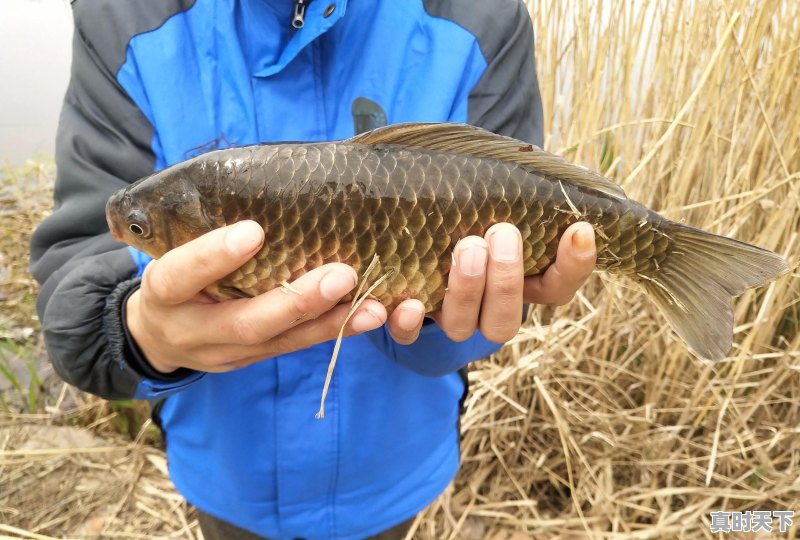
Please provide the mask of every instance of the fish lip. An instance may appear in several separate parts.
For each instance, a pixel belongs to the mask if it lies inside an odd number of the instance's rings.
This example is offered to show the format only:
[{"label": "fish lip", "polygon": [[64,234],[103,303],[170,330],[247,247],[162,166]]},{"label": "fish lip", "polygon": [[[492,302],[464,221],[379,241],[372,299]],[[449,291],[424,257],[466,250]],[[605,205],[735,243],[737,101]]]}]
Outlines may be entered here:
[{"label": "fish lip", "polygon": [[111,235],[114,240],[118,242],[124,242],[124,240],[122,236],[117,229],[115,225],[109,223]]},{"label": "fish lip", "polygon": [[110,216],[107,216],[107,220],[110,232],[112,237],[115,241],[125,243],[125,240],[123,235],[119,228],[118,224],[113,220],[112,220]]},{"label": "fish lip", "polygon": [[122,233],[119,228],[118,223],[112,217],[119,212],[116,212],[119,198],[119,194],[116,193],[110,197],[106,205],[106,219],[112,238],[118,242],[124,242],[124,238]]}]

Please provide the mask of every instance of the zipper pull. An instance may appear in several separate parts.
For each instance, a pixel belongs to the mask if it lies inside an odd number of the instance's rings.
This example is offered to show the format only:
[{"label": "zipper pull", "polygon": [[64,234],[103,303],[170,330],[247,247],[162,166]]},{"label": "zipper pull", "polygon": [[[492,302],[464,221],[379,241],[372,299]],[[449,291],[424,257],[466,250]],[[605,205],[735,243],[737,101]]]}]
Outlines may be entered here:
[{"label": "zipper pull", "polygon": [[292,22],[292,26],[296,29],[301,29],[304,25],[304,19],[308,0],[295,0],[294,11]]}]

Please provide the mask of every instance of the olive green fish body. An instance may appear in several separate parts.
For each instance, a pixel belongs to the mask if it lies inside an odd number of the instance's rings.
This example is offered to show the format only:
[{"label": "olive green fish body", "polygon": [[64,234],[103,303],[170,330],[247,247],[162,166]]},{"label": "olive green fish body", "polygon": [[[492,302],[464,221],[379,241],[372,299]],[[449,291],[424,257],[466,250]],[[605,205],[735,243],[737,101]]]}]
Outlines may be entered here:
[{"label": "olive green fish body", "polygon": [[429,313],[441,308],[455,244],[468,235],[483,235],[494,223],[511,222],[521,231],[525,275],[541,274],[554,261],[560,237],[568,226],[582,220],[594,225],[598,252],[597,269],[627,276],[638,282],[692,349],[705,358],[723,358],[731,347],[733,318],[730,299],[747,288],[765,283],[788,269],[787,261],[768,251],[667,220],[651,210],[627,198],[622,190],[604,177],[526,143],[469,126],[450,124],[402,124],[369,132],[343,142],[260,145],[211,152],[170,167],[113,195],[106,208],[113,235],[155,257],[216,227],[250,218],[265,228],[265,244],[254,258],[208,290],[220,297],[251,297],[268,291],[328,262],[344,262],[361,274],[377,254],[378,263],[367,281],[389,274],[373,293],[390,311],[408,297],[421,300]]},{"label": "olive green fish body", "polygon": [[483,234],[495,223],[508,222],[518,226],[523,240],[523,257],[526,276],[541,273],[553,262],[561,234],[571,224],[584,219],[595,225],[599,268],[623,274],[646,274],[658,268],[668,254],[671,241],[656,227],[665,221],[642,206],[566,184],[544,179],[522,166],[493,159],[432,152],[389,145],[369,146],[344,142],[301,145],[261,146],[217,152],[192,164],[188,172],[201,187],[205,207],[214,209],[214,218],[226,224],[248,219],[261,223],[266,231],[265,246],[249,263],[219,283],[221,291],[240,291],[249,297],[260,294],[327,262],[343,262],[362,272],[376,254],[379,260],[373,278],[390,271],[388,279],[373,292],[390,310],[407,297],[421,300],[429,312],[441,307],[454,246],[463,237]]}]

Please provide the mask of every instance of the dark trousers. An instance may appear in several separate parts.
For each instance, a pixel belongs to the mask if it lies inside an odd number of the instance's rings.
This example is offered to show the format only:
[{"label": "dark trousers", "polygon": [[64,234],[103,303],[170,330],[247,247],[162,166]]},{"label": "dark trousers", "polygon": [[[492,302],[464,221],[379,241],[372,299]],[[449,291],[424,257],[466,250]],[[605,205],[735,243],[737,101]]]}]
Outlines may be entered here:
[{"label": "dark trousers", "polygon": [[[204,536],[205,540],[269,540],[265,538],[245,530],[198,510],[198,514],[199,524]],[[403,540],[410,529],[413,522],[413,518],[383,532],[368,538],[367,540]]]}]

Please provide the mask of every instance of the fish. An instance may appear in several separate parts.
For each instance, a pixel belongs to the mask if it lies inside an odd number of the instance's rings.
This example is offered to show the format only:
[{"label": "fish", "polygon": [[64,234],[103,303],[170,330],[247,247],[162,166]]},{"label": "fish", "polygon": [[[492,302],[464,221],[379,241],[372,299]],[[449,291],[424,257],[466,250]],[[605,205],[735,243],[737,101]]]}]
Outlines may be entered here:
[{"label": "fish", "polygon": [[790,270],[787,260],[768,250],[673,221],[628,198],[621,187],[602,175],[531,144],[463,123],[411,123],[386,126],[341,141],[302,143],[269,143],[211,151],[165,168],[114,193],[107,202],[106,217],[113,237],[155,258],[214,229],[243,220],[256,220],[266,230],[264,246],[240,268],[206,289],[216,299],[249,298],[281,286],[326,263],[345,262],[361,274],[373,259],[377,260],[366,279],[387,278],[371,292],[390,312],[406,298],[420,299],[428,313],[441,309],[456,242],[469,235],[483,236],[494,223],[512,222],[521,232],[525,276],[540,275],[554,262],[560,237],[571,224],[584,220],[594,226],[597,253],[596,270],[632,279],[657,306],[679,337],[701,358],[719,360],[727,356],[733,341],[733,298],[749,288],[765,285]]}]

